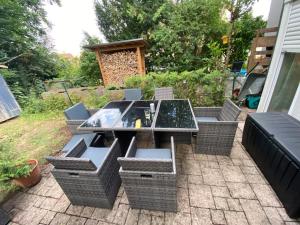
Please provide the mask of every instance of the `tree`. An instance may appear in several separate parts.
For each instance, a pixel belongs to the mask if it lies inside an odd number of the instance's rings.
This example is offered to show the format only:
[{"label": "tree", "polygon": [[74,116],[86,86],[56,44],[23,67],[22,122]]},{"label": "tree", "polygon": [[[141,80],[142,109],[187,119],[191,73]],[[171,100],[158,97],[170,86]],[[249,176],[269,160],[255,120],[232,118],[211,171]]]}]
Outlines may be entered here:
[{"label": "tree", "polygon": [[[5,72],[8,83],[11,87],[21,90],[22,94],[28,95],[32,89],[39,93],[42,89],[42,81],[57,76],[55,64],[55,55],[46,46],[48,45],[46,37],[45,26],[49,24],[46,18],[46,13],[43,7],[44,0],[0,0],[0,62],[9,61],[6,64],[9,68],[11,72]],[[59,0],[54,0],[49,3],[59,4]]]},{"label": "tree", "polygon": [[79,58],[74,56],[70,54],[57,54],[57,66],[58,78],[70,80],[74,79],[78,79],[80,75],[79,66]]},{"label": "tree", "polygon": [[146,57],[148,70],[160,69],[183,70],[187,70],[199,68],[202,62],[202,59],[209,51],[206,45],[212,41],[219,41],[226,29],[226,25],[221,18],[221,11],[224,6],[223,0],[188,0],[180,1],[158,0],[154,1],[138,0],[105,0],[96,2],[96,10],[99,27],[102,32],[108,41],[113,41],[132,38],[143,37],[149,42],[149,46],[151,46]]},{"label": "tree", "polygon": [[249,49],[251,48],[251,44],[254,37],[255,37],[257,29],[261,29],[266,27],[266,22],[261,18],[263,17],[257,17],[253,18],[252,13],[246,13],[241,19],[236,22],[235,29],[235,33],[233,33],[232,38],[231,45],[232,53],[230,57],[229,63],[240,60],[244,61],[247,60],[248,54]]},{"label": "tree", "polygon": [[253,4],[258,0],[226,0],[226,7],[230,14],[229,24],[230,22],[230,24],[228,32],[228,37],[229,41],[228,43],[226,56],[225,63],[227,66],[230,60],[230,57],[232,53],[232,37],[235,32],[236,28],[235,25],[236,21],[242,17],[246,14],[250,12],[251,12]]},{"label": "tree", "polygon": [[150,38],[154,44],[151,46],[150,59],[152,60],[152,64],[162,69],[167,69],[180,71],[187,70],[192,70],[203,65],[203,58],[206,58],[210,54],[210,50],[207,45],[212,42],[220,42],[221,37],[226,29],[226,25],[221,18],[221,12],[223,8],[222,0],[212,0],[208,1],[204,0],[188,0],[171,6],[165,10],[169,17],[164,21],[159,23]]},{"label": "tree", "polygon": [[161,8],[164,4],[170,4],[168,0],[157,0],[153,1],[143,0],[96,0],[95,6],[98,23],[100,29],[105,36],[108,41],[113,41],[130,39],[137,38],[143,36],[147,39],[153,27],[157,24],[158,20],[154,21],[153,18],[158,16]]},{"label": "tree", "polygon": [[102,80],[100,71],[95,52],[83,48],[84,46],[89,45],[99,44],[100,40],[98,38],[88,35],[90,34],[85,33],[85,37],[82,43],[82,49],[83,49],[80,56],[80,75],[82,79],[82,80],[86,81],[87,85],[98,85],[100,84],[100,80]]}]

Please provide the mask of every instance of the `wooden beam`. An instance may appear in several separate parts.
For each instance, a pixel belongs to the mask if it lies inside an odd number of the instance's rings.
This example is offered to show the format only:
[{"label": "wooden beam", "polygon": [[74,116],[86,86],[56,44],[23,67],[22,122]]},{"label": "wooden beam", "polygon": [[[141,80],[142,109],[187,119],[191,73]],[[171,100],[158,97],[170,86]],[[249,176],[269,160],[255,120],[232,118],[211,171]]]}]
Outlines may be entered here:
[{"label": "wooden beam", "polygon": [[98,50],[102,53],[107,52],[117,51],[129,49],[136,49],[138,47],[142,48],[145,46],[143,45],[128,45],[126,46],[112,47],[100,48],[96,48],[95,51]]},{"label": "wooden beam", "polygon": [[273,54],[273,50],[267,50],[265,51],[255,51],[254,54],[257,55],[272,55]]},{"label": "wooden beam", "polygon": [[101,61],[101,56],[99,51],[97,50],[95,51],[96,55],[96,56],[98,63],[101,73],[104,85],[104,86],[107,85],[107,81],[105,73],[105,70],[103,65]]},{"label": "wooden beam", "polygon": [[277,32],[278,31],[278,27],[273,27],[269,28],[266,28],[257,30],[257,36],[261,36],[259,35],[266,33]]},{"label": "wooden beam", "polygon": [[145,50],[143,47],[141,50],[141,55],[142,69],[142,74],[145,75],[146,74],[145,65]]},{"label": "wooden beam", "polygon": [[141,51],[140,47],[137,47],[136,50],[137,59],[138,67],[138,72],[140,75],[143,74],[142,62]]}]

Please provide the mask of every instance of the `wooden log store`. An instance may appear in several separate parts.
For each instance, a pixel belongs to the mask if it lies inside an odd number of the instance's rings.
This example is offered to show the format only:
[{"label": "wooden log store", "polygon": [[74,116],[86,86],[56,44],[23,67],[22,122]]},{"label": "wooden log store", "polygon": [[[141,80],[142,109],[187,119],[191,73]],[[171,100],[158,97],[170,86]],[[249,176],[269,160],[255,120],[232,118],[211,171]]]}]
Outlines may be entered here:
[{"label": "wooden log store", "polygon": [[134,39],[94,45],[89,46],[85,46],[85,48],[95,51],[100,69],[102,74],[102,78],[104,83],[104,86],[111,85],[123,86],[126,78],[133,76],[140,75],[140,76],[145,74],[145,52],[146,42],[141,38],[137,39]]}]

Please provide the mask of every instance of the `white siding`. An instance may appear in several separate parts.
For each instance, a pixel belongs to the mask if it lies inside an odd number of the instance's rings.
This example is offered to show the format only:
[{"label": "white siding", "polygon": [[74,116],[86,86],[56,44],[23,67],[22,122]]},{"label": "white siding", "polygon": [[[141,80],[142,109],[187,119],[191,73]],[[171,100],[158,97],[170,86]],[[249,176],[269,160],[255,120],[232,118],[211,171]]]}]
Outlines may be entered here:
[{"label": "white siding", "polygon": [[300,50],[300,1],[297,1],[293,3],[289,14],[288,22],[284,39],[283,46],[283,51],[294,52],[299,52]]}]

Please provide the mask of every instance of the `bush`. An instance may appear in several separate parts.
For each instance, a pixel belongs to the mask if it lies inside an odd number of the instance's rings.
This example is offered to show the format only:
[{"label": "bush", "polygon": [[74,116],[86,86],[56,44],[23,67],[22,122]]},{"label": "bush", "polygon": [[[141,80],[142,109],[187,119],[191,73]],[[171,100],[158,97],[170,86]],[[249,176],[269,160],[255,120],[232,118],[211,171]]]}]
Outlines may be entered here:
[{"label": "bush", "polygon": [[11,151],[10,152],[10,148],[11,147],[6,144],[2,143],[0,143],[0,182],[5,182],[11,180],[9,179],[17,178],[29,175],[30,171],[31,171],[31,167],[30,165],[26,163],[26,160],[17,155],[18,154]]},{"label": "bush", "polygon": [[83,103],[85,104],[87,108],[91,108],[93,109],[98,108],[102,108],[105,104],[109,102],[109,99],[106,94],[100,96],[95,93],[95,91],[90,91],[89,95],[84,100],[83,98]]},{"label": "bush", "polygon": [[51,111],[61,111],[67,108],[68,106],[68,104],[66,100],[63,96],[57,95],[50,95],[44,99],[35,97],[30,97],[28,100],[28,101],[25,106],[24,112],[29,114],[33,114],[46,112]]},{"label": "bush", "polygon": [[174,91],[175,97],[184,99],[188,98],[194,106],[215,106],[222,105],[224,100],[224,92],[226,76],[226,73],[218,71],[212,71],[211,73],[207,73],[200,69],[193,71],[185,71],[180,73],[176,72],[154,73],[152,72],[145,76],[135,76],[128,78],[125,82],[126,88],[135,88],[139,87],[142,89],[143,93],[145,99],[151,99],[154,93],[154,87],[173,87]]}]

